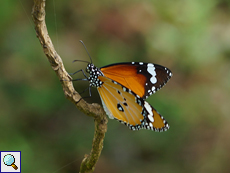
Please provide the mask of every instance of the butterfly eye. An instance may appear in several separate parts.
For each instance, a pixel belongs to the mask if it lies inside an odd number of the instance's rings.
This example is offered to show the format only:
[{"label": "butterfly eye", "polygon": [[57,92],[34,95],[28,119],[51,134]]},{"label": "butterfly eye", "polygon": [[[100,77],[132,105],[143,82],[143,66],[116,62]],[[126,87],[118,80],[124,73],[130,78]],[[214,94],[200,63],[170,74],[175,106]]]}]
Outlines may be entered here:
[{"label": "butterfly eye", "polygon": [[86,71],[88,74],[90,71],[88,67],[87,65],[85,72]]}]

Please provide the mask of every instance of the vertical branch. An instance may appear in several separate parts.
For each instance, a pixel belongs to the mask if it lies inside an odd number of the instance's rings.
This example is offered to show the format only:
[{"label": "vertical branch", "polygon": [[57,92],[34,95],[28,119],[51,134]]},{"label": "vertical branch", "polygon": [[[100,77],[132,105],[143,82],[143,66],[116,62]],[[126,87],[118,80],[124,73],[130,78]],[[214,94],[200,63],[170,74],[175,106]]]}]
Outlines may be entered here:
[{"label": "vertical branch", "polygon": [[[95,123],[95,129],[94,137],[93,141],[92,148],[90,155],[85,155],[85,157],[82,162],[80,169],[80,173],[91,172],[95,169],[95,167],[96,163],[99,158],[101,152],[103,148],[103,140],[99,140],[105,137],[105,133],[100,133],[107,130],[104,125],[101,124],[107,123],[107,117],[104,119],[100,120],[96,120]],[[98,122],[100,121],[106,121],[104,122]]]},{"label": "vertical branch", "polygon": [[66,71],[64,67],[63,62],[61,58],[56,51],[49,36],[46,25],[45,20],[45,0],[34,0],[34,5],[32,9],[32,16],[35,26],[35,30],[44,52],[49,61],[52,68],[55,72],[61,82],[65,96],[72,102],[76,105],[77,108],[87,115],[93,117],[95,121],[95,130],[94,137],[92,145],[92,149],[89,155],[85,155],[80,168],[80,173],[88,172],[92,172],[95,168],[95,166],[100,156],[103,146],[103,142],[107,128],[107,124],[108,120],[106,115],[103,109],[100,105],[96,104],[88,104],[82,99],[79,101],[81,97],[75,90],[72,83],[71,79],[72,79]]}]

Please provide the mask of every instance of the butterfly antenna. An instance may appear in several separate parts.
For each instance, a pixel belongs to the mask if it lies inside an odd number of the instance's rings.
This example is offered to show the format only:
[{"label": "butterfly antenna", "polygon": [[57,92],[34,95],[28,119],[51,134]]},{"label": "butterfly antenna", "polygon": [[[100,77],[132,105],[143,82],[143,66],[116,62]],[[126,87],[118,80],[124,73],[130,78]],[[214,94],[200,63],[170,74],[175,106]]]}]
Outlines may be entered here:
[{"label": "butterfly antenna", "polygon": [[90,62],[82,60],[74,60],[73,63],[79,61],[77,62],[81,62],[90,63]]},{"label": "butterfly antenna", "polygon": [[91,61],[92,64],[92,59],[84,43],[82,40],[79,40],[83,45]]}]

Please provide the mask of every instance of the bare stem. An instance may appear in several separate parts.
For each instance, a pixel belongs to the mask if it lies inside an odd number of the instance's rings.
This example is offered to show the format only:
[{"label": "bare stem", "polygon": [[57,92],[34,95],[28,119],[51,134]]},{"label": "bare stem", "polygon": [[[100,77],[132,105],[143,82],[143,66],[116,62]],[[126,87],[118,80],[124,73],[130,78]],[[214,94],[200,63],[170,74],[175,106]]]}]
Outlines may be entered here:
[{"label": "bare stem", "polygon": [[100,156],[103,146],[103,142],[107,128],[107,124],[108,120],[106,115],[103,109],[100,105],[96,104],[89,104],[82,99],[79,101],[81,97],[75,90],[72,83],[71,79],[72,79],[66,71],[64,67],[63,62],[61,58],[56,51],[48,34],[48,33],[45,21],[45,0],[34,0],[34,5],[32,9],[32,16],[35,26],[35,30],[44,52],[49,61],[52,68],[55,72],[61,82],[65,96],[72,102],[75,104],[77,108],[87,115],[94,117],[95,123],[95,130],[94,137],[92,145],[92,149],[89,155],[85,155],[80,168],[81,173],[89,172],[93,172],[96,164]]}]

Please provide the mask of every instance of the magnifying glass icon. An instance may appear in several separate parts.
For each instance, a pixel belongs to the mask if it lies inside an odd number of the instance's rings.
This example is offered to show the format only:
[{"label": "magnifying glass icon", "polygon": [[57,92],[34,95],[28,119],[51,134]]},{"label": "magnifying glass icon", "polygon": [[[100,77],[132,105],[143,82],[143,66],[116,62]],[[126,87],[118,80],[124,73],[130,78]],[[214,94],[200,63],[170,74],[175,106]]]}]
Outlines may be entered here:
[{"label": "magnifying glass icon", "polygon": [[8,154],[4,156],[3,160],[4,164],[8,166],[12,166],[16,171],[18,168],[15,164],[15,159],[13,155],[9,154]]}]

